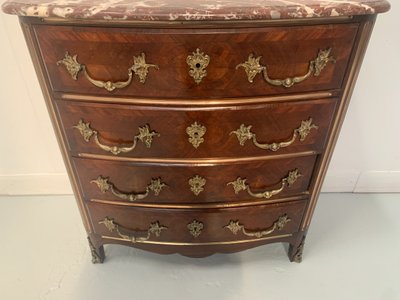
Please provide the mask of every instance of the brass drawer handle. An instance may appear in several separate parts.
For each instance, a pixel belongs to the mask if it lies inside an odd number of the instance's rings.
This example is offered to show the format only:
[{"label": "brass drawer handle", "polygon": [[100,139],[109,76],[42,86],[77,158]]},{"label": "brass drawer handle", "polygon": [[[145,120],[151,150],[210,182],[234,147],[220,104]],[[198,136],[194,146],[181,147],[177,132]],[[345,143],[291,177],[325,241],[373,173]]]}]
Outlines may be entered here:
[{"label": "brass drawer handle", "polygon": [[[161,236],[162,231],[168,229],[168,227],[162,225],[161,226],[159,221],[154,222],[150,224],[149,228],[146,230],[141,230],[137,231],[131,235],[132,234],[125,234],[121,232],[121,230],[126,231],[133,231],[123,227],[114,221],[113,219],[106,217],[105,219],[99,222],[99,224],[103,224],[110,232],[116,232],[124,241],[128,241],[134,243],[141,242],[149,240],[152,234],[153,234],[157,237]],[[147,235],[140,237],[136,236],[138,232],[143,232]]]},{"label": "brass drawer handle", "polygon": [[282,230],[285,226],[285,225],[291,221],[291,219],[285,214],[284,214],[276,221],[273,224],[270,228],[264,229],[257,231],[247,229],[241,224],[236,220],[237,221],[230,220],[230,223],[223,227],[229,229],[235,236],[240,230],[245,235],[251,237],[255,237],[260,238],[271,234],[277,230]]},{"label": "brass drawer handle", "polygon": [[243,67],[247,75],[249,83],[253,83],[253,80],[257,74],[262,73],[264,78],[266,82],[274,86],[282,86],[286,88],[292,87],[294,84],[299,83],[305,80],[311,76],[319,76],[321,72],[326,66],[330,62],[334,63],[337,61],[330,55],[332,48],[328,48],[327,50],[320,50],[317,57],[309,62],[309,66],[308,71],[305,75],[293,77],[289,77],[284,79],[271,79],[268,75],[266,66],[260,65],[260,60],[263,56],[254,57],[254,55],[250,54],[247,61],[236,66],[236,69]]},{"label": "brass drawer handle", "polygon": [[248,194],[253,197],[258,198],[263,198],[268,199],[275,195],[276,195],[282,192],[287,186],[289,187],[295,183],[298,178],[302,176],[297,169],[294,170],[289,172],[288,176],[282,179],[281,182],[281,187],[278,189],[267,191],[256,193],[252,192],[248,184],[246,183],[247,179],[243,179],[239,176],[235,181],[227,183],[227,185],[232,185],[234,190],[235,194],[237,194],[241,191],[247,191]]},{"label": "brass drawer handle", "polygon": [[109,179],[100,176],[95,180],[90,181],[90,183],[95,183],[103,194],[109,191],[114,195],[121,199],[128,200],[132,202],[146,198],[150,193],[151,190],[157,197],[161,191],[166,185],[165,183],[161,182],[161,178],[153,179],[151,181],[146,187],[144,192],[138,193],[133,192],[129,193],[124,193],[115,188],[114,184],[109,182]]},{"label": "brass drawer handle", "polygon": [[151,147],[154,136],[158,137],[161,135],[155,131],[151,131],[147,124],[143,126],[138,128],[140,133],[134,136],[133,143],[131,146],[126,147],[110,146],[102,144],[99,140],[98,132],[90,127],[90,122],[85,123],[81,118],[77,125],[73,126],[74,128],[78,129],[81,134],[86,142],[89,142],[92,136],[94,136],[95,143],[102,149],[115,155],[122,153],[126,153],[131,151],[135,149],[138,140],[146,144],[147,149]]},{"label": "brass drawer handle", "polygon": [[312,117],[307,120],[303,120],[300,126],[293,131],[293,134],[291,139],[287,141],[283,142],[275,143],[277,142],[266,144],[261,144],[257,141],[256,134],[251,131],[252,126],[247,126],[243,124],[240,125],[240,128],[235,131],[233,131],[229,134],[234,134],[236,135],[240,145],[244,146],[245,142],[252,139],[255,146],[261,149],[274,151],[274,152],[282,148],[287,147],[294,143],[297,137],[300,136],[299,141],[303,142],[309,134],[312,129],[318,129],[318,126],[312,123]]},{"label": "brass drawer handle", "polygon": [[133,56],[134,63],[128,70],[128,79],[125,81],[115,82],[107,81],[103,81],[94,79],[88,74],[86,66],[84,64],[80,64],[77,60],[77,55],[71,56],[67,50],[64,58],[58,61],[57,65],[63,64],[68,72],[74,80],[77,80],[78,73],[82,71],[87,79],[94,85],[100,88],[104,88],[108,91],[111,92],[116,89],[121,89],[127,87],[132,81],[133,73],[139,77],[139,81],[144,84],[147,78],[148,73],[148,69],[152,67],[156,69],[160,69],[157,65],[151,64],[147,64],[145,60],[145,54],[143,53],[139,56]]}]

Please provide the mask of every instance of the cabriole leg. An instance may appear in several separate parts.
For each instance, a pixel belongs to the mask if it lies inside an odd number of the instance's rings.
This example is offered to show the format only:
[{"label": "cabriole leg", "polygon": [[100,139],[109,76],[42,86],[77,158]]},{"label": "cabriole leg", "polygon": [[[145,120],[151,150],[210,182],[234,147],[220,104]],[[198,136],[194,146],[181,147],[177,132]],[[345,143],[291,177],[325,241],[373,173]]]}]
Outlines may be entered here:
[{"label": "cabriole leg", "polygon": [[299,233],[298,238],[292,243],[290,243],[288,256],[291,262],[295,262],[299,263],[302,262],[302,258],[304,246],[306,235],[305,233]]},{"label": "cabriole leg", "polygon": [[92,259],[92,263],[94,264],[103,263],[105,258],[104,248],[103,245],[99,246],[100,247],[95,247],[94,243],[91,240],[89,236],[88,238],[89,246],[91,251]]}]

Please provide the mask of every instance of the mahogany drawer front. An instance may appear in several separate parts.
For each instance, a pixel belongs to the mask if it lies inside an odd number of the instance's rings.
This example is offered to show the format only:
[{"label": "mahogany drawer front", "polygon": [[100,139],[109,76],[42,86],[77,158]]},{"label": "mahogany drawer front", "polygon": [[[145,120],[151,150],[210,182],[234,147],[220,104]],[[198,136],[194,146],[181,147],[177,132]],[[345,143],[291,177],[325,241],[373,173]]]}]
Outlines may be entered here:
[{"label": "mahogany drawer front", "polygon": [[307,200],[275,204],[235,208],[213,209],[189,209],[185,210],[171,209],[128,208],[95,203],[88,203],[88,208],[96,233],[106,238],[116,239],[141,243],[208,243],[239,242],[245,240],[258,240],[272,238],[297,232],[300,224]]},{"label": "mahogany drawer front", "polygon": [[[359,25],[355,23],[308,26],[293,26],[258,28],[214,29],[152,29],[38,25],[34,26],[41,53],[53,90],[59,92],[158,98],[222,98],[266,95],[324,90],[341,88],[342,82]],[[248,78],[244,62],[255,63],[248,60],[251,53],[255,59],[261,56],[259,63],[260,73],[254,78]],[[132,80],[129,84],[129,69],[135,65],[134,55],[136,59],[136,68],[147,64],[146,74],[136,75],[131,71]],[[275,79],[287,84],[285,79],[297,77],[302,81],[290,87],[276,86]],[[104,85],[108,88],[97,87],[85,77],[85,73],[94,80],[120,84],[114,85]],[[75,65],[75,72],[67,72],[67,66]],[[308,79],[300,78],[309,72],[313,68]],[[61,62],[65,57],[67,51],[69,56],[65,64]],[[330,54],[322,52],[331,49]],[[194,74],[188,73],[192,67]],[[318,56],[320,61],[315,65]],[[260,71],[265,66],[265,72]],[[84,69],[78,66],[85,65]]]},{"label": "mahogany drawer front", "polygon": [[77,171],[80,183],[83,188],[83,193],[86,200],[95,199],[112,203],[123,202],[129,203],[158,204],[166,205],[171,204],[198,203],[198,204],[224,202],[254,202],[304,194],[308,189],[314,167],[316,156],[307,156],[287,159],[278,159],[255,162],[243,162],[232,164],[193,166],[150,165],[145,164],[74,158],[73,162]]},{"label": "mahogany drawer front", "polygon": [[[67,138],[70,150],[74,153],[85,153],[126,157],[147,158],[190,158],[268,156],[277,154],[294,153],[305,151],[311,151],[320,152],[324,146],[325,140],[337,103],[336,99],[319,100],[244,106],[208,108],[195,110],[182,108],[167,108],[141,107],[128,105],[102,104],[57,101],[57,106]],[[139,139],[140,132],[145,130],[147,125],[147,138]],[[122,151],[125,146],[130,149]]]}]

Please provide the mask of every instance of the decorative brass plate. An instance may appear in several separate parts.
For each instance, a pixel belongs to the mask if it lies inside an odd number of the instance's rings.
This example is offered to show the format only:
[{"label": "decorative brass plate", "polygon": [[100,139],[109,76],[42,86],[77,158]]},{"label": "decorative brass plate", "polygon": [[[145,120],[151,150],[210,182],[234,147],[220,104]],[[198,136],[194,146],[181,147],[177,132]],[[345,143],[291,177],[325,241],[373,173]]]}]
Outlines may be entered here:
[{"label": "decorative brass plate", "polygon": [[200,235],[204,227],[204,225],[203,223],[196,220],[193,220],[192,222],[187,225],[188,231],[189,229],[190,234],[196,238]]},{"label": "decorative brass plate", "polygon": [[131,151],[135,149],[138,140],[146,144],[147,149],[151,147],[154,135],[159,138],[160,134],[154,131],[150,131],[150,127],[147,124],[143,126],[138,128],[140,133],[134,136],[133,145],[126,147],[110,146],[102,144],[99,140],[98,136],[98,132],[90,127],[90,122],[85,123],[81,118],[79,123],[73,127],[79,130],[85,141],[89,142],[92,136],[94,136],[95,143],[102,149],[115,155],[122,153],[126,153]]},{"label": "decorative brass plate", "polygon": [[201,125],[196,122],[190,126],[186,128],[186,132],[189,136],[188,141],[194,146],[192,147],[198,148],[200,144],[204,142],[204,140],[203,136],[205,135],[206,131],[207,130],[205,126]]},{"label": "decorative brass plate", "polygon": [[247,236],[252,237],[261,238],[265,236],[269,235],[273,233],[277,230],[282,230],[285,226],[285,225],[291,221],[291,220],[286,214],[279,217],[280,218],[276,221],[275,221],[273,225],[269,228],[256,231],[247,229],[241,224],[237,220],[235,221],[231,220],[229,224],[223,227],[229,229],[235,236],[240,231]]},{"label": "decorative brass plate", "polygon": [[[153,234],[157,237],[161,236],[162,231],[168,229],[168,227],[162,225],[161,226],[159,221],[158,221],[151,223],[147,231],[147,235],[143,237],[137,237],[134,235],[130,235],[124,234],[120,231],[122,230],[127,231],[131,231],[131,230],[124,228],[120,225],[117,223],[115,223],[113,219],[106,217],[105,219],[99,222],[99,224],[103,224],[110,232],[114,232],[115,231],[123,240],[132,242],[133,243],[147,241],[151,236]],[[142,232],[145,230],[141,230],[138,232]]]},{"label": "decorative brass plate", "polygon": [[198,175],[196,175],[188,181],[191,190],[197,197],[203,190],[204,192],[204,187],[206,183],[206,179],[201,177]]},{"label": "decorative brass plate", "polygon": [[232,185],[234,190],[235,194],[237,194],[241,191],[247,191],[248,194],[253,197],[258,198],[263,198],[268,199],[275,195],[276,195],[282,192],[286,186],[290,186],[294,184],[298,178],[302,176],[298,171],[298,169],[289,172],[288,176],[282,179],[281,182],[281,187],[278,189],[256,193],[252,192],[248,184],[246,183],[247,179],[243,179],[239,177],[234,181],[232,182],[227,183],[227,185]]},{"label": "decorative brass plate", "polygon": [[104,259],[104,252],[103,255],[99,252],[93,244],[90,238],[88,236],[89,247],[91,252],[92,258],[92,263],[95,264],[103,263]]},{"label": "decorative brass plate", "polygon": [[159,69],[158,65],[151,64],[147,64],[145,60],[145,54],[143,53],[139,56],[133,56],[134,63],[128,70],[128,80],[119,82],[103,81],[94,79],[88,74],[86,66],[84,64],[80,64],[77,60],[77,55],[71,56],[67,50],[64,58],[58,61],[56,65],[64,65],[68,72],[74,80],[78,80],[78,73],[82,71],[87,79],[94,85],[100,88],[104,88],[108,91],[111,92],[117,89],[121,89],[127,87],[132,81],[133,73],[139,77],[139,81],[144,84],[147,78],[149,68]]},{"label": "decorative brass plate", "polygon": [[235,131],[233,131],[229,134],[235,134],[237,137],[240,145],[244,146],[245,142],[252,139],[255,146],[261,149],[274,151],[278,151],[281,148],[287,147],[294,143],[297,137],[300,136],[300,141],[303,142],[309,134],[312,129],[318,129],[318,125],[312,124],[312,117],[307,120],[303,120],[298,128],[293,131],[293,134],[291,139],[287,141],[283,142],[275,142],[268,144],[262,144],[258,143],[255,133],[251,132],[252,125],[247,126],[243,124],[240,125],[240,128]]},{"label": "decorative brass plate", "polygon": [[202,81],[203,78],[207,76],[207,72],[206,69],[209,64],[210,60],[210,59],[209,55],[205,54],[203,53],[205,52],[200,52],[200,48],[197,48],[196,51],[187,57],[186,61],[190,68],[189,73],[190,76],[194,78],[195,82],[198,84]]},{"label": "decorative brass plate", "polygon": [[260,64],[260,60],[263,56],[254,57],[254,54],[249,54],[248,59],[246,62],[237,65],[235,69],[239,69],[240,67],[244,68],[248,78],[249,83],[253,83],[254,78],[257,74],[262,73],[265,81],[270,84],[274,86],[282,86],[286,88],[292,87],[294,84],[299,83],[312,76],[318,77],[322,71],[326,66],[330,62],[334,63],[337,61],[330,55],[332,48],[328,48],[327,50],[320,50],[317,57],[313,60],[309,62],[309,67],[308,71],[305,75],[293,77],[289,77],[284,79],[273,79],[269,78],[267,71],[267,67]]},{"label": "decorative brass plate", "polygon": [[123,193],[116,189],[113,184],[108,181],[110,179],[99,176],[96,180],[92,180],[91,183],[95,183],[98,187],[100,189],[101,193],[105,193],[109,191],[113,194],[119,198],[133,202],[139,200],[141,200],[145,198],[149,195],[151,190],[157,197],[161,191],[166,185],[165,183],[161,182],[161,178],[152,179],[150,183],[145,187],[145,192],[139,193],[132,192],[130,193]]}]

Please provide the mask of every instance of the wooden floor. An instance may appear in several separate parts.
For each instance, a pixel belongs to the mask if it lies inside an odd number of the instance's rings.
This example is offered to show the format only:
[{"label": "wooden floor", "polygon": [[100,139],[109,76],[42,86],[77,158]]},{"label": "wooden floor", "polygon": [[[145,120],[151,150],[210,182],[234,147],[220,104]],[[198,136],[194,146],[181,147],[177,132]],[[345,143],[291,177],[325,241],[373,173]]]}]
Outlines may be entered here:
[{"label": "wooden floor", "polygon": [[285,245],[275,244],[232,255],[216,255],[203,259],[190,259],[176,255],[162,256],[120,246],[106,246],[107,261],[102,265],[91,265],[90,253],[75,203],[72,196],[14,197],[0,197],[0,223],[3,236],[0,249],[0,298],[6,300],[55,299],[59,300],[144,299],[170,300],[183,299],[254,300],[279,299],[336,300],[340,299],[363,300],[391,300],[400,299],[400,194],[322,194],[306,243],[303,263],[297,264],[288,262]]}]

